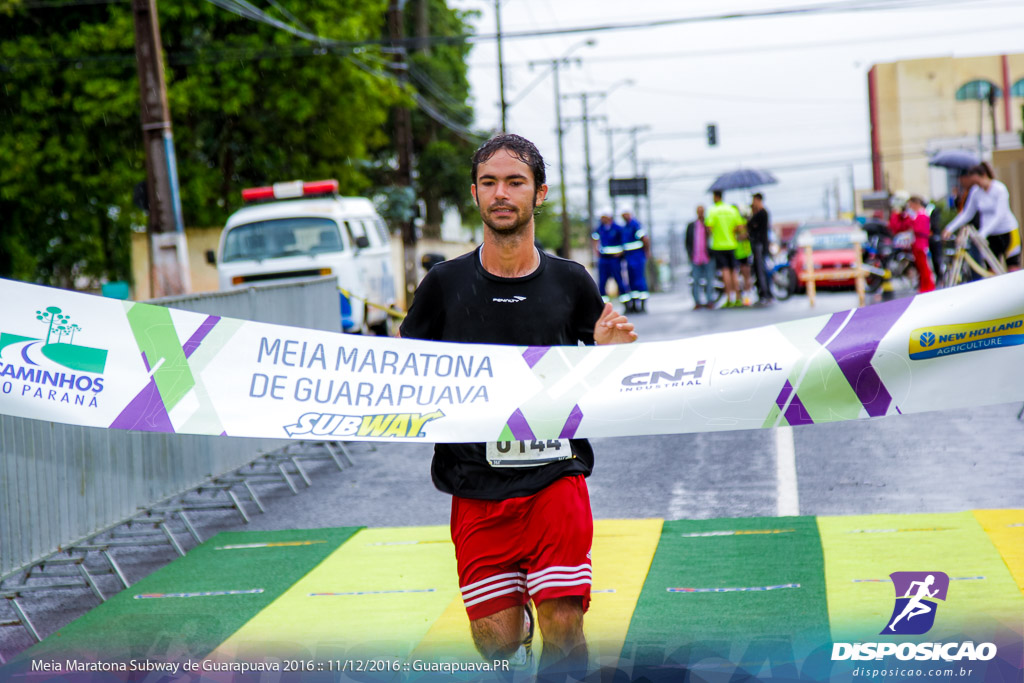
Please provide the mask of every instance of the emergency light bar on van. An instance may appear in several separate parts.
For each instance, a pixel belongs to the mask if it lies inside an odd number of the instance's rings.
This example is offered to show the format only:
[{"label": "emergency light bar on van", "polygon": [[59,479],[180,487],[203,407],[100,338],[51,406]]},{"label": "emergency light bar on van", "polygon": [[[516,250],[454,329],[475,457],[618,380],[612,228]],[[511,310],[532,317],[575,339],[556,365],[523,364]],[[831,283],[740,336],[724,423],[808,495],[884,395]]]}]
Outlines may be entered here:
[{"label": "emergency light bar on van", "polygon": [[285,199],[314,196],[329,194],[337,194],[340,185],[336,179],[305,182],[300,180],[287,182],[276,183],[271,186],[242,189],[242,195],[243,201],[248,202],[272,199]]}]

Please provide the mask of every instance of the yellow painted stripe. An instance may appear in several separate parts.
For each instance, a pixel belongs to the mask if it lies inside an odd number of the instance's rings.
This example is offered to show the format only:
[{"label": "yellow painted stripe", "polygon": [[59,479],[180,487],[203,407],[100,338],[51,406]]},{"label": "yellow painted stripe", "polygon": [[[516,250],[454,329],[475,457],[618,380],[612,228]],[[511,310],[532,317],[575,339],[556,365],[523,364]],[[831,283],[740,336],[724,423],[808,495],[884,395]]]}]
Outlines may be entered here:
[{"label": "yellow painted stripe", "polygon": [[[595,534],[592,549],[593,581],[591,605],[584,621],[592,664],[613,664],[619,658],[633,613],[661,535],[662,520],[595,520]],[[438,658],[460,661],[475,661],[479,659],[472,643],[468,618],[460,596],[456,596],[427,633],[414,655],[425,659]],[[542,646],[542,638],[539,628],[535,630],[535,655],[539,656]]]},{"label": "yellow painted stripe", "polygon": [[1017,587],[1024,593],[1024,510],[975,510],[974,514],[980,524],[998,550],[1016,583]]},{"label": "yellow painted stripe", "polygon": [[[363,529],[218,647],[212,656],[225,659],[252,657],[315,657],[321,660],[376,657],[405,660],[459,592],[455,557],[447,526]],[[340,594],[312,596],[327,593]]]},{"label": "yellow painted stripe", "polygon": [[983,580],[952,580],[946,601],[940,604],[934,626],[923,638],[934,641],[969,633],[977,638],[987,634],[1019,630],[1020,615],[1024,612],[1024,601],[1003,561],[971,512],[946,514],[878,515],[839,517],[819,517],[818,522],[825,562],[826,587],[832,636],[835,641],[848,642],[891,639],[880,634],[891,614],[895,596],[893,584],[888,581],[864,583],[863,579],[886,579],[895,571],[943,571],[952,578],[983,576]]},{"label": "yellow painted stripe", "polygon": [[[592,553],[594,570],[593,591],[590,608],[584,620],[584,626],[593,665],[616,665],[622,650],[633,614],[661,536],[663,520],[657,519],[640,520],[605,520],[595,522],[595,535]],[[614,593],[602,592],[613,589]]]}]

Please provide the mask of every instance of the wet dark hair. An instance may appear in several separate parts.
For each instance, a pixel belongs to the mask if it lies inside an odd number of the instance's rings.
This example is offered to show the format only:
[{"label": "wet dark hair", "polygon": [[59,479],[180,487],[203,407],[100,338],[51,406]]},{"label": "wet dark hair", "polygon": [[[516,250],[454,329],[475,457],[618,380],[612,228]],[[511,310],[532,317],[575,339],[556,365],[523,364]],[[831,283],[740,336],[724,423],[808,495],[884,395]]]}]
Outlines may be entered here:
[{"label": "wet dark hair", "polygon": [[538,149],[532,142],[516,134],[503,133],[490,138],[477,149],[472,158],[472,183],[476,184],[479,164],[486,162],[499,150],[505,150],[518,159],[529,166],[533,174],[535,191],[539,189],[546,181],[545,163]]},{"label": "wet dark hair", "polygon": [[968,169],[967,173],[971,175],[985,176],[991,179],[995,177],[992,168],[988,163],[984,161]]},{"label": "wet dark hair", "polygon": [[716,190],[712,191],[713,199],[717,200],[721,200],[723,195],[723,194],[721,190]]},{"label": "wet dark hair", "polygon": [[759,192],[752,194],[752,198],[756,199],[763,200],[763,194]]}]

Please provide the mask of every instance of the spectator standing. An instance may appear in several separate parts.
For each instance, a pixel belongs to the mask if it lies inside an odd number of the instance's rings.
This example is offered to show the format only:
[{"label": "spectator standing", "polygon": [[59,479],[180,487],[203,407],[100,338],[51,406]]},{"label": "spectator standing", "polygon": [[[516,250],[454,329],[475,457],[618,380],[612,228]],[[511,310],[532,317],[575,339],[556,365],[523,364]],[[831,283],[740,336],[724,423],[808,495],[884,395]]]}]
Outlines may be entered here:
[{"label": "spectator standing", "polygon": [[713,193],[714,206],[707,212],[705,220],[711,235],[711,253],[717,267],[720,271],[725,289],[726,301],[722,308],[742,307],[742,302],[738,300],[737,263],[735,253],[738,244],[736,236],[737,229],[744,225],[744,220],[734,205],[723,203],[721,190]]},{"label": "spectator standing", "polygon": [[594,252],[598,259],[598,284],[601,297],[606,302],[611,301],[606,289],[608,278],[614,279],[617,287],[620,302],[628,305],[632,298],[623,279],[622,268],[622,260],[624,252],[621,227],[614,222],[611,209],[603,211],[598,225],[592,234]]},{"label": "spectator standing", "polygon": [[928,257],[929,238],[931,234],[930,220],[923,199],[918,196],[911,196],[907,201],[904,209],[899,214],[894,213],[890,222],[890,228],[894,235],[903,232],[909,232],[913,234],[912,252],[919,275],[919,292],[923,293],[935,290],[934,279]]},{"label": "spectator standing", "polygon": [[772,297],[768,273],[767,259],[770,253],[770,237],[771,233],[769,213],[764,206],[762,193],[756,193],[752,195],[751,216],[747,223],[747,230],[752,250],[753,265],[757,288],[759,305],[766,305],[772,303]]},{"label": "spectator standing", "polygon": [[697,205],[696,210],[697,218],[686,226],[685,243],[688,258],[691,264],[692,292],[695,304],[694,310],[713,308],[714,294],[715,266],[709,252],[708,244],[709,232],[704,220],[705,213],[703,205]]},{"label": "spectator standing", "polygon": [[941,217],[941,212],[934,203],[929,203],[926,208],[929,218],[930,235],[928,241],[928,249],[930,253],[931,263],[936,284],[941,283],[943,276],[943,262],[944,242],[942,238],[943,227]]},{"label": "spectator standing", "polygon": [[1004,258],[1009,270],[1019,270],[1021,265],[1021,249],[1018,230],[1018,223],[1009,205],[1009,191],[1003,183],[995,179],[990,166],[984,162],[973,167],[968,171],[968,175],[975,186],[969,194],[963,209],[946,227],[944,236],[950,236],[969,222],[975,214],[980,215],[980,224],[979,235],[987,240],[989,246],[996,258]]},{"label": "spectator standing", "polygon": [[622,229],[622,238],[626,271],[631,299],[626,305],[626,312],[646,312],[646,301],[649,297],[646,270],[647,261],[650,256],[650,240],[645,230],[634,216],[628,209],[621,214],[624,223]]},{"label": "spectator standing", "polygon": [[[751,272],[752,252],[746,222],[742,225],[737,227],[736,231],[737,243],[735,254],[738,268],[739,282],[741,287],[739,301],[744,307],[752,304],[752,294],[753,290]],[[735,207],[738,212],[740,207]]]}]

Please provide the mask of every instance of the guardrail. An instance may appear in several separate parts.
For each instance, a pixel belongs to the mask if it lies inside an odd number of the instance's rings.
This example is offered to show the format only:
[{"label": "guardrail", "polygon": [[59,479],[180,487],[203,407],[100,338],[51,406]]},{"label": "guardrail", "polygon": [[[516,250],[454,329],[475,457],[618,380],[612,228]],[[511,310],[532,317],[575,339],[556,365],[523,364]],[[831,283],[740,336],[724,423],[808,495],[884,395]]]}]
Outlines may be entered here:
[{"label": "guardrail", "polygon": [[[229,472],[255,459],[259,452],[277,448],[285,441],[129,432],[72,426],[0,415],[0,582],[60,549],[107,528],[172,495],[197,485],[209,477]],[[342,330],[336,279],[328,277],[286,285],[260,286],[233,292],[221,292],[160,299],[151,303],[208,314],[331,331]]]}]

